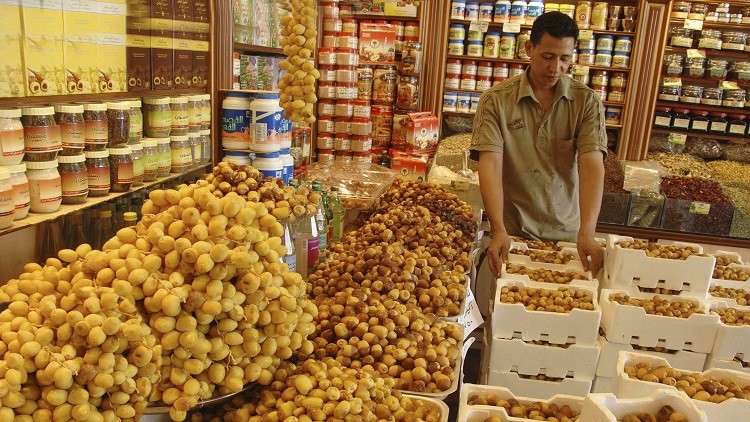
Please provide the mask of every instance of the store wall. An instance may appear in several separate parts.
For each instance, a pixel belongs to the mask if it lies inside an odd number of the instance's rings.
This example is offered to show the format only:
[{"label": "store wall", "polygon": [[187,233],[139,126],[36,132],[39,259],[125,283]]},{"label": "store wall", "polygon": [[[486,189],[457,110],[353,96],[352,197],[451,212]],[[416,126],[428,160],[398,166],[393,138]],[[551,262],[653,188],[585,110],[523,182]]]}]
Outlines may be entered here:
[{"label": "store wall", "polygon": [[0,284],[4,284],[8,280],[17,276],[22,272],[23,266],[27,263],[36,261],[35,253],[36,231],[36,226],[30,226],[30,227],[3,235],[0,241]]}]

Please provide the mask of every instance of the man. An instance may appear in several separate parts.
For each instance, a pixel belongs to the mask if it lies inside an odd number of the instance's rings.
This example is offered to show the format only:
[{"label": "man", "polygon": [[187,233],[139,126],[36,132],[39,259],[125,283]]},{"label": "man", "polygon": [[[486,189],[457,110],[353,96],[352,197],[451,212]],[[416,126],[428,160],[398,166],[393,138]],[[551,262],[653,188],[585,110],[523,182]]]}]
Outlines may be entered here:
[{"label": "man", "polygon": [[583,266],[596,273],[602,266],[603,248],[595,242],[594,235],[602,198],[604,171],[603,158],[607,151],[603,105],[593,90],[566,75],[572,63],[572,57],[579,30],[571,18],[559,12],[548,12],[537,18],[533,25],[530,40],[525,47],[531,61],[525,73],[509,79],[482,94],[474,121],[472,154],[479,156],[479,180],[485,209],[491,223],[492,237],[487,250],[490,268],[495,275],[500,275],[502,260],[507,259],[511,235],[542,239],[576,241]]}]

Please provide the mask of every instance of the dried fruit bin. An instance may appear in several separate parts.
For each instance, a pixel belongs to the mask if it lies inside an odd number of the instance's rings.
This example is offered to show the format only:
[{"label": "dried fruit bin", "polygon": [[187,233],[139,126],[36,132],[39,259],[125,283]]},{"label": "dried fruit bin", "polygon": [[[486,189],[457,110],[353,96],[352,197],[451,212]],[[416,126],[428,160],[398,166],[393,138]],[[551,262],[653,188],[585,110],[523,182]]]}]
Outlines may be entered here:
[{"label": "dried fruit bin", "polygon": [[504,372],[490,371],[487,380],[487,384],[506,387],[516,395],[541,399],[549,399],[557,395],[561,394],[582,397],[589,393],[592,385],[592,380],[568,378],[555,381],[530,379],[524,378],[513,372]]},{"label": "dried fruit bin", "polygon": [[613,378],[617,376],[617,364],[620,352],[628,352],[644,354],[652,356],[660,357],[668,361],[672,366],[692,371],[699,371],[703,370],[706,360],[706,354],[692,352],[683,350],[662,352],[658,351],[636,349],[633,345],[611,342],[604,337],[600,337],[600,345],[601,349],[597,365],[596,374],[597,378]]},{"label": "dried fruit bin", "polygon": [[514,399],[520,402],[537,402],[542,401],[549,405],[555,405],[559,407],[567,406],[575,412],[580,413],[583,405],[583,399],[579,397],[561,394],[552,396],[548,399],[530,398],[515,394],[508,388],[496,386],[469,384],[463,384],[461,390],[458,415],[457,420],[463,422],[483,422],[488,418],[492,416],[498,416],[502,421],[515,422],[521,422],[530,420],[508,415],[505,408],[500,406],[480,405],[472,405],[468,404],[470,397],[475,394],[491,394],[499,400],[510,400]]},{"label": "dried fruit bin", "polygon": [[[519,337],[516,333],[520,333],[520,337],[523,341],[544,341],[555,344],[563,344],[572,343],[592,346],[596,344],[601,316],[601,311],[597,302],[596,289],[589,286],[568,286],[556,284],[527,281],[498,279],[492,312],[492,335],[496,338],[510,339]],[[568,287],[575,290],[583,290],[593,293],[594,310],[573,309],[566,313],[559,313],[544,311],[527,310],[522,303],[510,304],[500,302],[501,291],[504,286],[515,286],[556,290],[562,287]]]},{"label": "dried fruit bin", "polygon": [[492,338],[490,354],[490,367],[493,371],[502,372],[516,372],[522,375],[538,375],[543,373],[547,376],[555,378],[569,378],[593,380],[600,351],[599,345],[589,346],[574,344],[563,347],[530,343],[525,342],[519,339],[506,339]]},{"label": "dried fruit bin", "polygon": [[[519,263],[516,256],[509,256],[508,262],[512,264],[518,264],[531,269],[542,269],[561,272],[576,272],[586,276],[586,278],[572,280],[568,283],[551,283],[560,286],[583,285],[598,288],[599,284],[598,280],[593,278],[590,271],[579,271],[576,266],[563,266],[555,264],[540,263],[536,262],[528,263]],[[504,263],[501,272],[501,278],[509,280],[534,281],[527,275],[515,273],[508,273],[506,270],[508,264]]]},{"label": "dried fruit bin", "polygon": [[730,229],[729,236],[737,238],[750,238],[750,213],[746,212],[738,207],[735,210]]},{"label": "dried fruit bin", "polygon": [[581,414],[577,422],[616,422],[630,414],[646,412],[654,415],[664,406],[669,406],[676,411],[681,413],[691,422],[709,422],[705,414],[686,396],[675,391],[665,390],[658,390],[647,397],[630,399],[621,399],[612,394],[591,394],[586,397]]},{"label": "dried fruit bin", "polygon": [[[566,270],[573,270],[583,272],[584,270],[579,258],[576,248],[564,247],[559,251],[555,252],[549,251],[541,251],[539,252],[556,253],[560,253],[574,256],[571,260],[565,264],[558,264],[535,261],[529,256],[521,254],[513,253],[512,250],[509,254],[509,262],[515,263],[527,266],[534,264],[546,264],[551,265],[550,269]],[[521,250],[532,250],[534,249],[527,248],[525,244],[514,243],[512,247]]]},{"label": "dried fruit bin", "polygon": [[459,309],[459,313],[454,316],[440,317],[440,319],[451,322],[458,323],[461,318],[464,314],[466,310],[466,302],[468,295],[468,291],[471,285],[472,279],[470,275],[466,275],[466,281],[464,285],[466,289],[466,293],[462,299]]},{"label": "dried fruit bin", "polygon": [[[678,296],[669,296],[645,293],[629,293],[623,290],[603,289],[599,301],[602,312],[602,327],[608,340],[612,342],[627,344],[635,344],[642,347],[663,347],[669,350],[685,350],[701,353],[709,353],[712,349],[718,326],[718,316],[707,314],[708,304],[698,299]],[[645,309],[639,306],[627,305],[622,305],[609,299],[609,295],[617,293],[629,294],[630,298],[649,299],[658,296],[671,301],[692,302],[702,304],[703,313],[695,313],[687,318],[681,318],[648,314]]]},{"label": "dried fruit bin", "polygon": [[[709,295],[708,299],[712,302],[726,302],[732,304],[738,304],[735,298],[715,296],[716,293],[712,293],[711,289],[718,287],[729,289],[741,290],[745,292],[750,296],[750,282],[745,281],[723,280],[718,280],[714,279],[716,280],[712,280],[709,291]],[[740,305],[743,306],[750,306],[750,305]]]},{"label": "dried fruit bin", "polygon": [[[713,358],[721,360],[732,361],[738,358],[745,362],[746,364],[750,364],[750,325],[728,325],[719,319],[718,323],[718,327],[713,349],[711,352]],[[711,306],[712,311],[721,309],[732,308],[748,312],[750,312],[750,306],[741,306],[717,299]]]},{"label": "dried fruit bin", "polygon": [[449,414],[449,410],[448,406],[444,401],[438,400],[432,398],[424,397],[419,396],[410,394],[405,394],[403,395],[413,400],[421,401],[426,404],[434,406],[440,410],[440,419],[436,422],[448,422]]},{"label": "dried fruit bin", "polygon": [[599,222],[602,223],[618,225],[625,225],[628,220],[630,205],[630,192],[604,192],[603,195],[599,216]]},{"label": "dried fruit bin", "polygon": [[709,204],[709,209],[701,208],[700,203],[686,200],[667,198],[665,202],[661,228],[669,230],[725,236],[729,234],[734,214],[734,206],[730,203],[717,203]]},{"label": "dried fruit bin", "polygon": [[[630,290],[635,287],[650,288],[655,288],[659,287],[682,292],[699,297],[706,297],[716,258],[712,256],[689,256],[686,260],[649,257],[644,250],[623,248],[618,243],[624,241],[633,241],[633,237],[610,235],[607,244],[605,260],[605,268],[611,287]],[[699,253],[703,253],[702,247],[696,244],[679,242],[675,242],[670,245],[690,247],[695,248]]]},{"label": "dried fruit bin", "polygon": [[638,227],[657,228],[661,226],[661,222],[664,205],[664,198],[662,195],[649,192],[632,192],[627,222],[628,226]]},{"label": "dried fruit bin", "polygon": [[[659,366],[672,368],[666,360],[656,357],[633,353],[622,353],[618,361],[618,374],[615,394],[622,398],[636,398],[649,396],[656,391],[665,390],[678,391],[676,387],[654,382],[649,382],[631,378],[625,373],[624,368],[630,363],[647,363],[654,367]],[[698,400],[692,400],[696,407],[705,413],[708,421],[713,422],[736,421],[746,421],[750,412],[750,400],[731,398],[720,403],[716,403]],[[709,369],[702,372],[695,371],[694,373],[701,373],[705,378],[732,381],[742,388],[750,384],[750,374],[724,369]],[[689,373],[694,371],[681,371]]]}]

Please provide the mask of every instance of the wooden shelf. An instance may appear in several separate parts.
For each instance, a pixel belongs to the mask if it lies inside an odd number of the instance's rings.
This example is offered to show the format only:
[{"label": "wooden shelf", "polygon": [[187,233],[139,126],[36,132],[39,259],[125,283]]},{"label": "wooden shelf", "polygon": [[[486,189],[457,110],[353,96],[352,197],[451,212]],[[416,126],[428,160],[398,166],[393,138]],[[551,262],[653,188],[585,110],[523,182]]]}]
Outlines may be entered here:
[{"label": "wooden shelf", "polygon": [[[486,91],[472,90],[452,89],[445,87],[445,92],[450,92],[463,93],[474,94],[478,93],[480,94]],[[603,105],[605,106],[624,107],[625,103],[623,102],[602,101]]]},{"label": "wooden shelf", "polygon": [[234,50],[239,51],[243,53],[247,53],[259,55],[286,56],[282,48],[269,47],[252,45],[241,43],[234,42]]},{"label": "wooden shelf", "polygon": [[[625,31],[596,30],[595,30],[591,30],[594,34],[601,35],[626,36],[634,37],[636,33]],[[458,24],[470,25],[473,21],[462,19],[451,19],[451,23]],[[503,23],[492,22],[488,22],[489,28],[502,29]],[[532,27],[532,25],[526,24],[520,24],[521,29],[530,30]]]},{"label": "wooden shelf", "polygon": [[731,114],[747,114],[750,110],[746,108],[715,106],[699,104],[691,104],[671,101],[657,100],[656,106],[659,107],[682,108],[690,110],[695,110],[713,112],[721,112]]},{"label": "wooden shelf", "polygon": [[666,77],[667,78],[680,78],[683,83],[687,82],[691,84],[698,84],[704,86],[718,87],[722,81],[726,81],[735,82],[741,88],[746,89],[750,89],[750,81],[744,81],[728,79],[721,79],[705,77],[676,76],[662,75],[662,79]]},{"label": "wooden shelf", "polygon": [[[519,59],[494,58],[482,57],[475,57],[463,55],[448,55],[447,58],[450,59],[469,60],[482,61],[486,61],[496,63],[505,63],[522,64],[526,65],[529,64],[529,60]],[[586,66],[591,70],[601,70],[615,72],[621,72],[626,73],[630,71],[630,68],[617,68],[604,66],[590,65],[581,65]]]},{"label": "wooden shelf", "polygon": [[[710,29],[714,29],[734,31],[746,31],[750,30],[750,24],[725,23],[721,22],[714,22],[704,21],[703,28]],[[679,25],[681,28],[684,24],[684,19],[671,18],[670,24]]]},{"label": "wooden shelf", "polygon": [[653,128],[651,132],[654,133],[666,134],[673,133],[680,133],[692,136],[700,137],[710,139],[734,142],[747,142],[749,138],[745,135],[733,134],[735,135],[725,134],[717,134],[710,132],[700,132],[688,130],[677,129],[657,128]]},{"label": "wooden shelf", "polygon": [[279,90],[266,91],[268,90],[257,90],[237,89],[219,89],[220,92],[229,93],[235,93],[258,94],[279,94]]},{"label": "wooden shelf", "polygon": [[604,101],[602,101],[603,105],[605,106],[624,107],[625,103],[623,102]]},{"label": "wooden shelf", "polygon": [[601,233],[607,233],[649,240],[670,240],[715,245],[746,248],[750,248],[750,239],[746,239],[722,236],[671,231],[663,229],[622,226],[616,225],[599,223],[596,230]]},{"label": "wooden shelf", "polygon": [[94,101],[99,102],[113,101],[146,97],[171,96],[204,94],[209,92],[207,88],[188,88],[184,89],[160,90],[151,90],[132,92],[123,92],[80,94],[61,95],[49,96],[15,97],[0,98],[0,107],[24,107],[53,104],[80,102],[90,102]]},{"label": "wooden shelf", "polygon": [[358,14],[353,13],[352,16],[355,19],[380,20],[388,20],[410,22],[419,22],[419,17],[400,16],[396,16],[376,14],[362,14],[356,13]]},{"label": "wooden shelf", "polygon": [[[695,49],[705,52],[706,57],[713,58],[718,58],[742,60],[746,60],[750,59],[750,52],[745,51],[731,50],[700,49]],[[686,55],[688,48],[684,47],[677,47],[668,45],[665,49],[665,53],[675,53],[682,54]]]},{"label": "wooden shelf", "polygon": [[[442,114],[444,116],[448,116],[469,117],[473,118],[475,114],[476,113],[470,112],[469,113],[461,112],[443,111]],[[622,128],[622,124],[606,124],[606,128],[614,129],[618,129]]]},{"label": "wooden shelf", "polygon": [[89,197],[84,204],[62,205],[56,212],[43,214],[35,213],[30,213],[26,218],[19,220],[13,222],[13,226],[0,230],[0,236],[42,223],[54,220],[74,212],[96,206],[109,201],[167,182],[174,180],[187,175],[193,174],[212,167],[212,164],[207,163],[195,166],[181,173],[170,174],[169,176],[163,177],[151,182],[147,182],[140,186],[133,188],[127,192],[110,193],[109,195],[100,197]]}]

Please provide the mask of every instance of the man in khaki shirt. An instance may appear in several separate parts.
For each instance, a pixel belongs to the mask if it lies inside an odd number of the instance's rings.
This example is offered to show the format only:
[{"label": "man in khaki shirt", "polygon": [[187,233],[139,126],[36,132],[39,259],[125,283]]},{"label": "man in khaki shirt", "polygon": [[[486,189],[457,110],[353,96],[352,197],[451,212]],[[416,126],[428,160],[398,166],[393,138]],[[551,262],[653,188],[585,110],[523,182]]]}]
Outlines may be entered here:
[{"label": "man in khaki shirt", "polygon": [[572,19],[560,12],[549,12],[537,18],[533,25],[530,41],[525,45],[531,62],[526,72],[491,88],[482,95],[474,121],[472,153],[479,156],[479,179],[484,205],[491,224],[492,236],[487,252],[491,269],[497,276],[510,248],[510,236],[577,242],[579,255],[586,268],[596,272],[602,265],[603,249],[593,240],[602,199],[604,171],[603,158],[607,151],[603,105],[593,90],[566,75],[572,63],[572,56],[579,30]]}]

